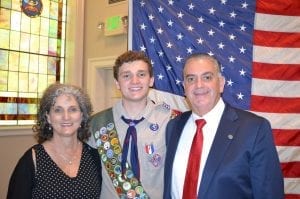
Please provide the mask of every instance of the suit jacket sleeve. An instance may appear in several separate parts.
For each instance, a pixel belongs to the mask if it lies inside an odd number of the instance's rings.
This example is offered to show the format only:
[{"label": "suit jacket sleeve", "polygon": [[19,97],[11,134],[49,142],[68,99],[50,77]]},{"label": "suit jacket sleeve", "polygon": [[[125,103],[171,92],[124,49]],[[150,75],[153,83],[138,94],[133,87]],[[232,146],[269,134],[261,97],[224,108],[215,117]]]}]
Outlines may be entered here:
[{"label": "suit jacket sleeve", "polygon": [[250,168],[251,182],[253,189],[254,198],[261,199],[280,199],[284,198],[284,191],[283,178],[280,166],[278,155],[274,144],[272,132],[269,122],[267,120],[263,120],[262,124],[259,127],[257,135],[253,149],[252,157],[250,161]]},{"label": "suit jacket sleeve", "polygon": [[34,166],[32,156],[32,148],[30,148],[30,149],[26,151],[24,155],[21,157],[16,166],[12,174],[10,179],[9,184],[7,195],[7,199],[21,199],[19,198],[26,199],[31,199],[32,197],[32,190],[34,182]]}]

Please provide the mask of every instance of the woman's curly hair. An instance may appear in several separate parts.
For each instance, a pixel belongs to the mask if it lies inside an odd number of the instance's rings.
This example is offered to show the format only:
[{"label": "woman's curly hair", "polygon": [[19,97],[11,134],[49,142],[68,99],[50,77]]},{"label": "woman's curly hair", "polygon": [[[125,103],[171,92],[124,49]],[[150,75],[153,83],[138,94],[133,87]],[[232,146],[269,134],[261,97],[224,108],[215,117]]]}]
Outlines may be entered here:
[{"label": "woman's curly hair", "polygon": [[70,84],[54,83],[47,88],[44,92],[42,97],[39,101],[36,124],[33,127],[33,131],[36,132],[36,136],[38,143],[42,143],[47,140],[50,140],[53,136],[53,130],[47,119],[47,115],[50,111],[51,107],[54,106],[57,97],[65,94],[74,96],[74,97],[79,105],[80,109],[82,113],[82,121],[77,133],[77,136],[80,141],[84,141],[90,136],[89,129],[89,123],[90,117],[92,113],[92,105],[90,99],[88,95],[84,90],[79,87]]}]

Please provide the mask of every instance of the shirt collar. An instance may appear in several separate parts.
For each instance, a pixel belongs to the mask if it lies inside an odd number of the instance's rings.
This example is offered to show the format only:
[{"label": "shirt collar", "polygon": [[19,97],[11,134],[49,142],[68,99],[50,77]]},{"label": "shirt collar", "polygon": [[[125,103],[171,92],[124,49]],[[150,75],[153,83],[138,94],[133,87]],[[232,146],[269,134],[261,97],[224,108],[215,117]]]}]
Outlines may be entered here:
[{"label": "shirt collar", "polygon": [[205,119],[207,121],[212,121],[218,119],[220,119],[225,108],[225,104],[222,98],[219,99],[219,100],[212,110],[207,113],[201,117],[194,112],[192,112],[192,117],[194,121],[198,119]]}]

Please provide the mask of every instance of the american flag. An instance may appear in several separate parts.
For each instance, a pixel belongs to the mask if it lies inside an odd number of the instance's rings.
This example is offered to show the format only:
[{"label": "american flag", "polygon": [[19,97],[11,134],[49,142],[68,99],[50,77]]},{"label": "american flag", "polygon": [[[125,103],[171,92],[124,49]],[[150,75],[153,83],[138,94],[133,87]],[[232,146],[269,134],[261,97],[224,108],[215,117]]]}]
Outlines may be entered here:
[{"label": "american flag", "polygon": [[[268,119],[271,123],[275,142],[281,163],[284,178],[286,199],[295,198],[300,198],[300,0],[294,0],[193,0],[131,0],[129,4],[129,49],[145,52],[151,60],[154,70],[155,83],[154,87],[160,94],[164,93],[182,100],[184,95],[182,84],[182,69],[185,58],[190,54],[196,52],[205,52],[215,56],[219,59],[222,65],[222,72],[226,79],[225,90],[223,94],[224,100],[235,107],[254,112]],[[182,106],[181,102],[170,103]]]}]

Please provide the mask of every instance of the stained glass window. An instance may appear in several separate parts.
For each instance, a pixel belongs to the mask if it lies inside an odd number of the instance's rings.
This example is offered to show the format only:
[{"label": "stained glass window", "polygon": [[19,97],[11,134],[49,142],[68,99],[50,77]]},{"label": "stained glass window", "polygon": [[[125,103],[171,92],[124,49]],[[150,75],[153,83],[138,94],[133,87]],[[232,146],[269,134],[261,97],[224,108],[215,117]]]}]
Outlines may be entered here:
[{"label": "stained glass window", "polygon": [[57,81],[64,82],[65,48],[66,4],[68,0],[1,0],[0,7],[0,125],[20,125],[33,124],[37,110],[37,103],[45,88],[49,85]]}]

